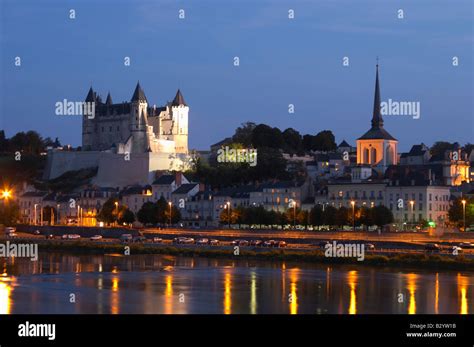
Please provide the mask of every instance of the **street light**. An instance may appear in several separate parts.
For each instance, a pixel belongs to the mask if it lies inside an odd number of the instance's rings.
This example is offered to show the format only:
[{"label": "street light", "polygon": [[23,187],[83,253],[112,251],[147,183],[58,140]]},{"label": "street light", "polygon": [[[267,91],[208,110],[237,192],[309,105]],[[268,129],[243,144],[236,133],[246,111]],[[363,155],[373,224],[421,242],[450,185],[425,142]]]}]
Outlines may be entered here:
[{"label": "street light", "polygon": [[229,201],[225,204],[224,208],[228,210],[228,227],[230,230],[230,203]]},{"label": "street light", "polygon": [[172,201],[168,202],[169,208],[169,225],[171,228],[171,223],[172,207],[172,202],[170,202]]},{"label": "street light", "polygon": [[412,199],[410,202],[411,207],[412,219],[412,220],[413,225],[415,220],[414,211],[414,202]]},{"label": "street light", "polygon": [[463,208],[463,231],[466,231],[466,212],[465,214],[466,210],[466,200],[464,199],[460,202],[462,202]]},{"label": "street light", "polygon": [[118,225],[118,202],[116,201],[114,202],[116,213],[116,225]]},{"label": "street light", "polygon": [[353,199],[351,202],[353,214],[352,220],[353,222],[353,231],[355,231],[355,202]]},{"label": "street light", "polygon": [[34,204],[34,225],[37,225],[37,208],[38,204]]},{"label": "street light", "polygon": [[12,197],[10,196],[12,195],[10,190],[5,189],[5,190],[2,191],[1,195],[3,199],[7,200]]}]

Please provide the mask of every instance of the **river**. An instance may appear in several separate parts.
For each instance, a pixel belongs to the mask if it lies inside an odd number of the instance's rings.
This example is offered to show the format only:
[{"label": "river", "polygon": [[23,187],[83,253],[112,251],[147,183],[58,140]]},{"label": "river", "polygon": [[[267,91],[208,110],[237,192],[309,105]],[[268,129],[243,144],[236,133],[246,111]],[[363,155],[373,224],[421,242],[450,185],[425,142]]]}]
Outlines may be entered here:
[{"label": "river", "polygon": [[364,314],[387,313],[403,314],[434,313],[455,313],[466,314],[474,312],[474,272],[392,269],[361,266],[306,264],[286,262],[179,257],[158,255],[73,255],[53,253],[43,253],[36,262],[23,258],[0,258],[0,314],[109,313],[183,314],[188,313],[209,314]]}]

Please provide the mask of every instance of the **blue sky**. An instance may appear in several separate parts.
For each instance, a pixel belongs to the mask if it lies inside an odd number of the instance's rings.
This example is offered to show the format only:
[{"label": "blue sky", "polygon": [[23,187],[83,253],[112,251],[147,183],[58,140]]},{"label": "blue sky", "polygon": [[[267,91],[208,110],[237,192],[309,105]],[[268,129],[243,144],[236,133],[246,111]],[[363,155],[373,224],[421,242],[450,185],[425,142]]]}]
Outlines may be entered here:
[{"label": "blue sky", "polygon": [[[79,116],[55,116],[53,104],[64,99],[82,101],[91,85],[104,97],[110,90],[114,103],[129,100],[138,79],[151,104],[161,105],[172,99],[179,87],[190,107],[190,148],[203,149],[229,135],[243,122],[250,121],[284,128],[292,127],[303,133],[316,133],[327,128],[334,132],[338,143],[344,138],[351,144],[369,128],[373,102],[376,56],[380,59],[381,99],[421,102],[421,119],[415,120],[408,116],[385,116],[385,127],[399,142],[400,150],[406,151],[414,144],[423,142],[429,145],[438,140],[474,142],[473,72],[474,4],[472,0],[439,1],[435,0],[285,1],[207,0],[171,1],[42,1],[0,0],[0,81],[0,127],[10,136],[19,131],[33,129],[45,136],[59,137],[62,143],[81,145],[81,121]],[[22,67],[13,66],[16,55],[22,58]],[[185,20],[177,18],[179,9],[185,9]],[[350,59],[348,68],[341,65],[344,55]],[[69,19],[69,9],[76,10],[76,20]],[[288,19],[288,9],[295,10],[295,20]],[[295,114],[288,114],[288,104],[295,104]],[[452,66],[453,55],[459,57],[459,67]],[[397,9],[404,10],[404,19],[397,19]],[[124,66],[124,56],[131,57],[131,66]],[[233,66],[234,56],[240,57],[240,67]]]}]

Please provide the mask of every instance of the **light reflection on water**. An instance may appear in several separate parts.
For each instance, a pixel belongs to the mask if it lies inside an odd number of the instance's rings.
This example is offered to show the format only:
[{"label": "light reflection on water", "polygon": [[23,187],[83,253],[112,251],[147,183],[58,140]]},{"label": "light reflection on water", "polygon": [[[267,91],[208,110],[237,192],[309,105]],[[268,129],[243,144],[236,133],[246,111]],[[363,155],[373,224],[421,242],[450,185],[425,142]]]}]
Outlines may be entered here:
[{"label": "light reflection on water", "polygon": [[[313,264],[294,264],[286,262],[192,258],[152,255],[136,256],[80,256],[53,254],[43,254],[37,263],[24,259],[0,259],[0,314],[21,313],[195,313],[253,314],[266,313],[298,314],[305,313],[338,313],[353,314],[376,313],[447,313],[474,314],[474,274],[469,272],[439,272],[390,270],[378,268],[346,266],[332,266]],[[67,299],[72,292],[76,293],[76,303],[70,303]],[[397,300],[400,293],[405,300]]]}]

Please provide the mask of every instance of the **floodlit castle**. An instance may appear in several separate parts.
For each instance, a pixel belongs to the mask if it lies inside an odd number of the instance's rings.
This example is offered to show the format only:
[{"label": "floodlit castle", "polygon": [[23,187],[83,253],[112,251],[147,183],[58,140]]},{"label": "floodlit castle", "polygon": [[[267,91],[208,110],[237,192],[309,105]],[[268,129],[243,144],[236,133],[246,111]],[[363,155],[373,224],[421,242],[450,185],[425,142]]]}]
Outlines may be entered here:
[{"label": "floodlit castle", "polygon": [[86,151],[111,151],[115,153],[177,153],[188,154],[188,115],[189,109],[179,89],[174,99],[162,107],[150,106],[144,92],[138,82],[130,102],[113,104],[110,92],[104,103],[98,94],[91,87],[84,101],[95,104],[93,116],[83,116],[82,149]]},{"label": "floodlit castle", "polygon": [[138,82],[130,102],[114,103],[109,92],[104,104],[101,97],[91,87],[85,99],[82,118],[82,145],[81,150],[72,151],[55,149],[48,152],[48,160],[44,174],[44,179],[53,179],[62,175],[67,172],[90,168],[97,168],[97,173],[91,183],[102,187],[123,187],[136,184],[149,184],[153,182],[158,172],[175,170],[184,171],[190,167],[191,157],[188,153],[188,115],[189,109],[179,89],[174,99],[162,107],[150,106],[143,90]]}]

